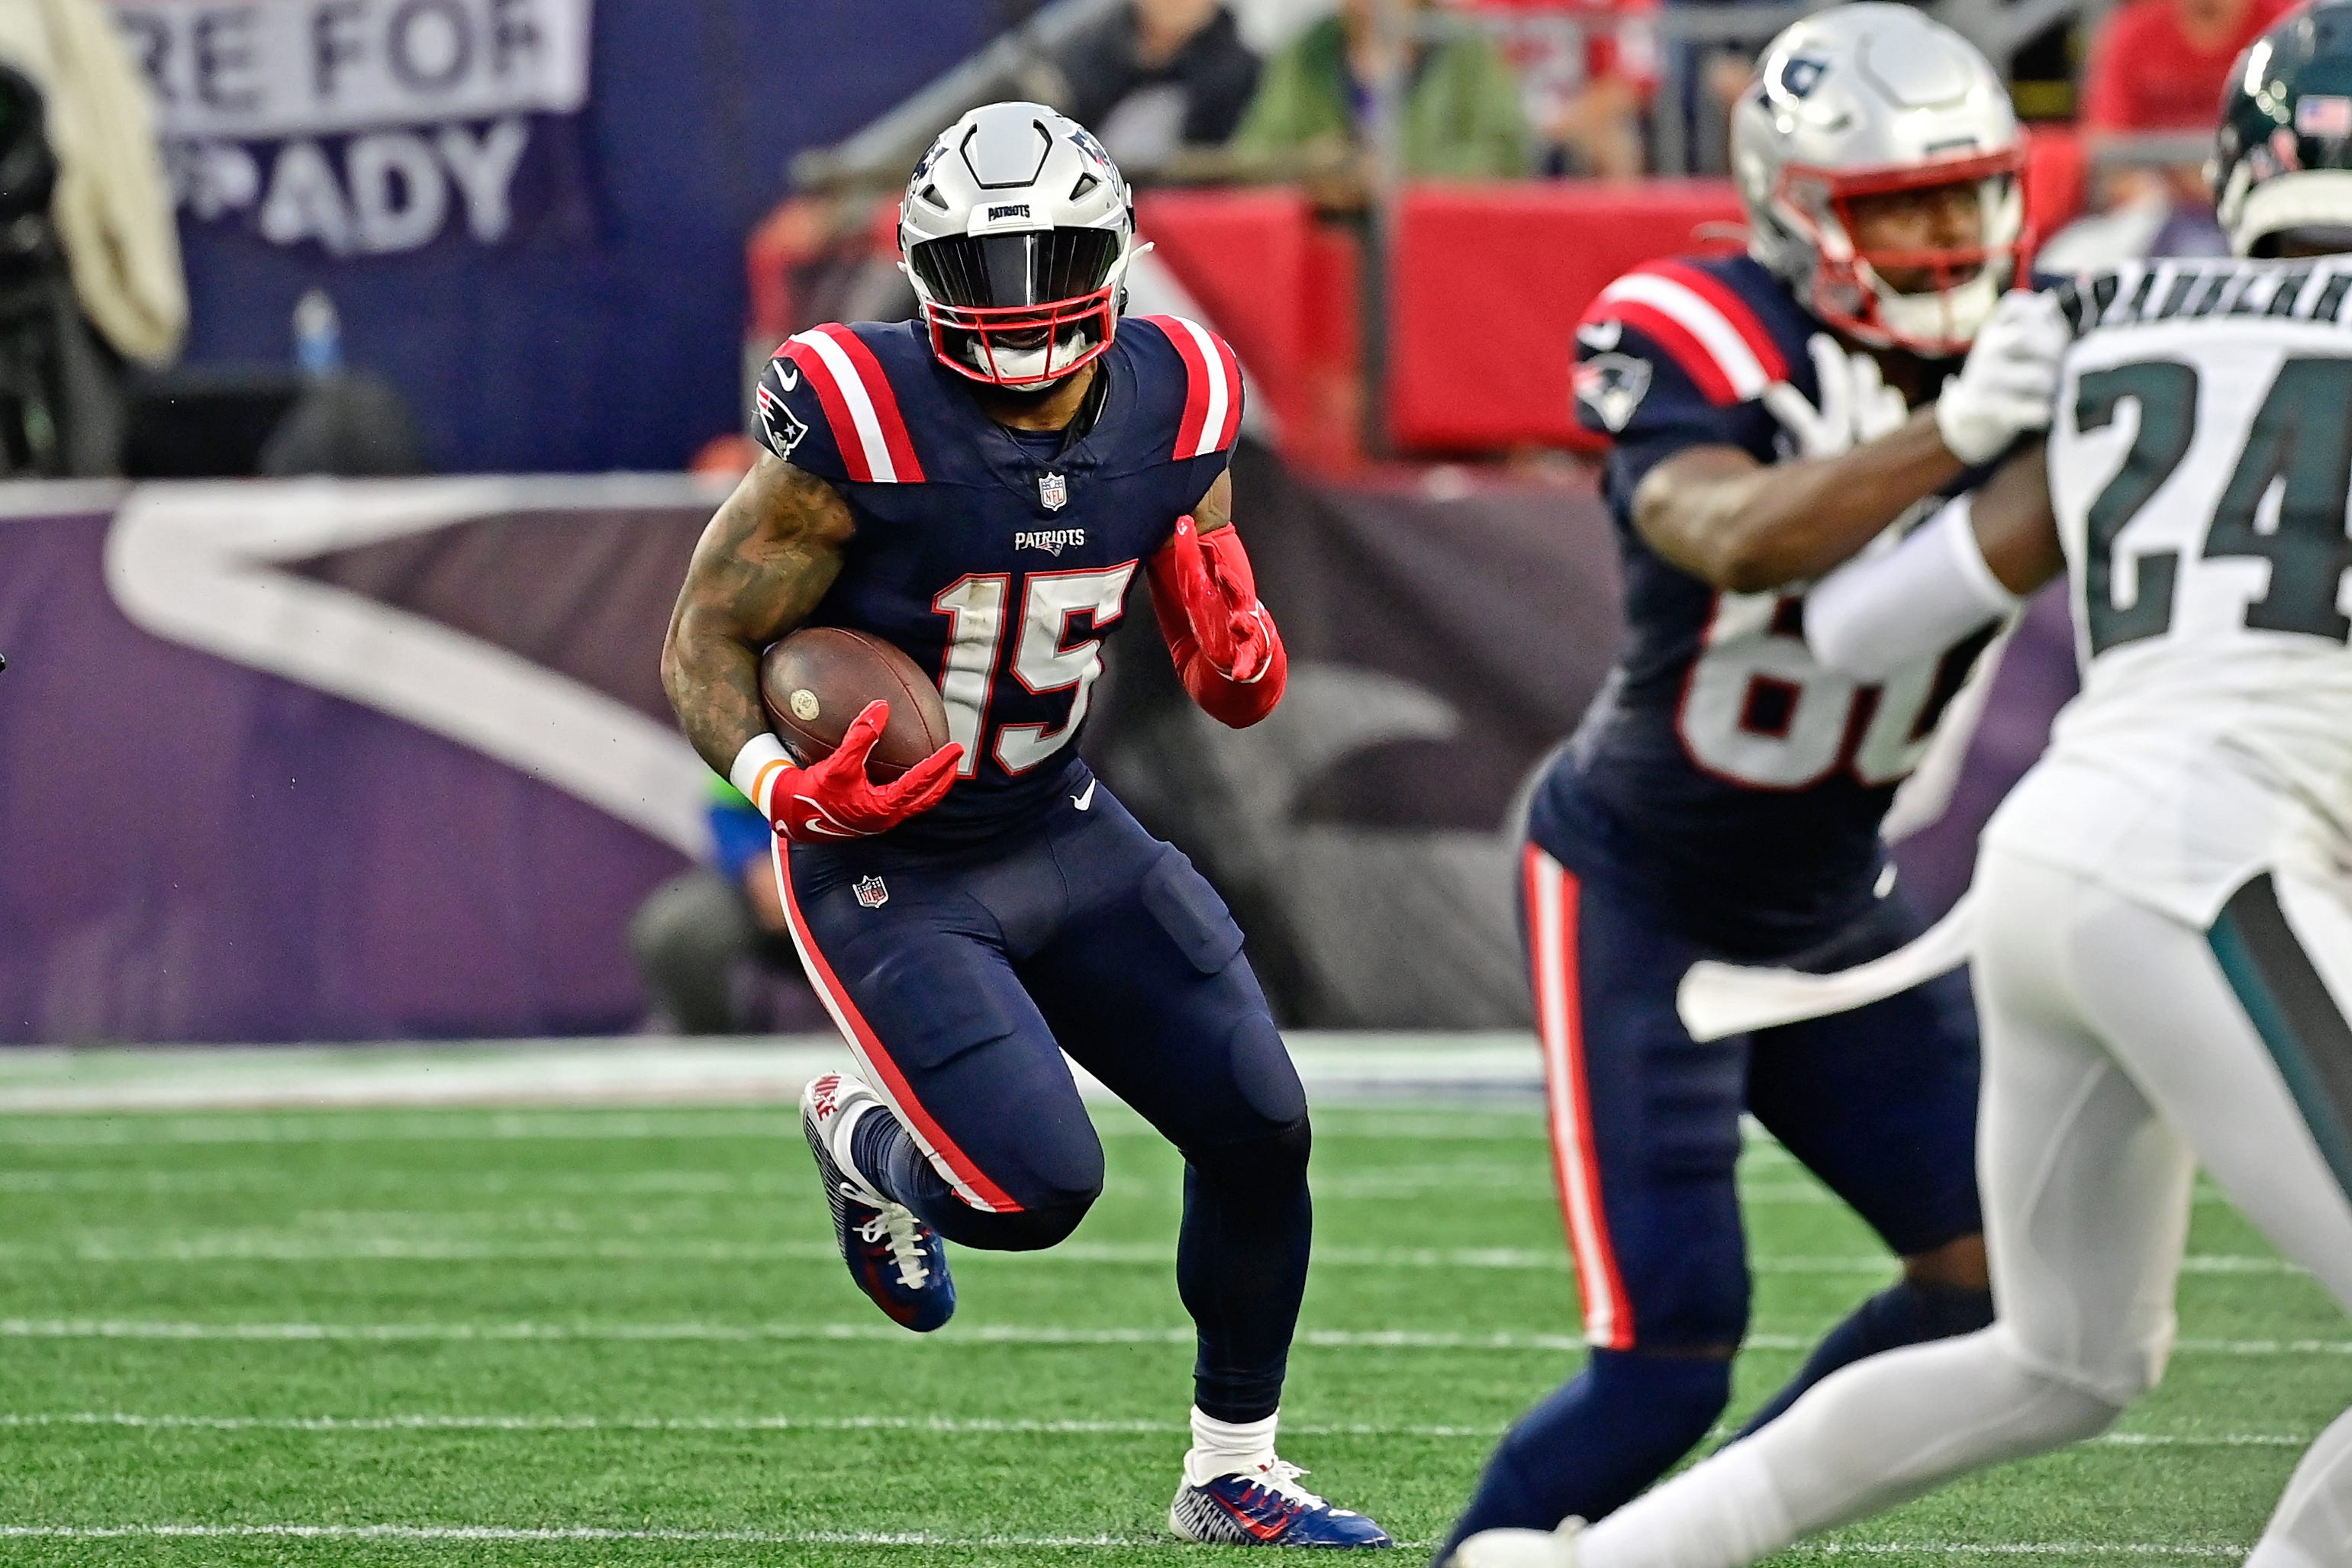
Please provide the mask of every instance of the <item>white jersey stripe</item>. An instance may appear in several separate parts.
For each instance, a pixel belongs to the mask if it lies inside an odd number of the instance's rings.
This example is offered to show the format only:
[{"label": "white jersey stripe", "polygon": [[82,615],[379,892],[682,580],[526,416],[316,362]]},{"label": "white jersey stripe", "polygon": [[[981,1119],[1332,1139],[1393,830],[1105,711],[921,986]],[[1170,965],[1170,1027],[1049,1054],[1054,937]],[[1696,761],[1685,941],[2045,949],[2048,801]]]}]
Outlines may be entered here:
[{"label": "white jersey stripe", "polygon": [[1622,277],[1603,289],[1599,299],[1640,302],[1664,313],[1691,334],[1707,351],[1741,401],[1760,397],[1771,380],[1744,336],[1713,304],[1687,287],[1671,278],[1638,272]]},{"label": "white jersey stripe", "polygon": [[898,476],[875,405],[855,363],[832,336],[821,330],[799,334],[793,340],[813,348],[829,371],[852,419],[873,483],[896,483]]},{"label": "white jersey stripe", "polygon": [[1197,457],[1215,451],[1225,423],[1225,415],[1231,401],[1223,359],[1212,337],[1203,328],[1185,318],[1171,317],[1192,340],[1201,357],[1206,380],[1207,404],[1200,433],[1192,452],[1184,455]]}]

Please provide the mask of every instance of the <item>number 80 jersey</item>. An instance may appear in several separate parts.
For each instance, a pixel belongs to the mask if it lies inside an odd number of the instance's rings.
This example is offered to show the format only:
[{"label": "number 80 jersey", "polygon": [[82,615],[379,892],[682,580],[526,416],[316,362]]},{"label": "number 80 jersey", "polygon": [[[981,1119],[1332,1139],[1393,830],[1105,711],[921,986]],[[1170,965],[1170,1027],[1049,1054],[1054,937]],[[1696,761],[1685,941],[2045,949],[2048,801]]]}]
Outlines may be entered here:
[{"label": "number 80 jersey", "polygon": [[1085,779],[1076,747],[1101,668],[1101,639],[1118,619],[1132,580],[1227,466],[1242,413],[1243,382],[1233,350],[1209,330],[1178,317],[1125,318],[1099,360],[1097,415],[1075,438],[1012,431],[985,416],[961,378],[938,362],[920,323],[826,325],[793,337],[768,364],[755,391],[760,439],[778,457],[832,484],[845,499],[856,525],[839,576],[807,622],[864,631],[898,646],[939,681],[953,737],[966,750],[961,777],[941,804],[886,836],[893,844],[948,847],[973,842],[1032,820]]},{"label": "number 80 jersey", "polygon": [[1803,640],[1804,584],[1752,595],[1719,591],[1653,552],[1632,523],[1633,495],[1654,465],[1694,446],[1732,446],[1768,465],[1793,455],[1793,437],[1769,406],[1790,392],[1822,409],[1814,357],[1848,352],[1756,261],[1743,256],[1649,262],[1605,288],[1579,328],[1575,382],[1581,422],[1613,441],[1604,481],[1622,564],[1627,639],[1608,683],[1536,794],[1529,826],[1538,844],[1580,876],[1615,871],[1639,881],[1672,924],[1696,938],[1744,956],[1781,956],[1830,936],[1871,906],[1883,853],[1878,829],[1897,786],[1914,768],[1990,633],[1872,685],[1820,667]]}]

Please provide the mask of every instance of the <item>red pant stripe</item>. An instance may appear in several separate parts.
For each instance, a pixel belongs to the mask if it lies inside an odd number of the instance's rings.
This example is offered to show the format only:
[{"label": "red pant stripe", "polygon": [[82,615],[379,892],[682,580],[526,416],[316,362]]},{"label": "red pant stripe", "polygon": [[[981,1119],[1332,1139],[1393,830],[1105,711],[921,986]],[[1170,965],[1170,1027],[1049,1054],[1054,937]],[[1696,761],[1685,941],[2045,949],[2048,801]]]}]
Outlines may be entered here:
[{"label": "red pant stripe", "polygon": [[1583,1299],[1587,1338],[1595,1346],[1622,1351],[1633,1343],[1633,1324],[1609,1233],[1593,1137],[1585,1061],[1578,954],[1579,885],[1573,875],[1537,846],[1529,845],[1525,853],[1524,874],[1538,1028],[1545,1061],[1548,1107],[1556,1179]]},{"label": "red pant stripe", "polygon": [[772,845],[772,859],[793,941],[812,982],[851,1049],[864,1065],[876,1088],[943,1178],[973,1207],[988,1212],[1019,1212],[1021,1206],[996,1186],[954,1143],[917,1100],[909,1085],[817,946],[796,902],[784,844],[780,838]]}]

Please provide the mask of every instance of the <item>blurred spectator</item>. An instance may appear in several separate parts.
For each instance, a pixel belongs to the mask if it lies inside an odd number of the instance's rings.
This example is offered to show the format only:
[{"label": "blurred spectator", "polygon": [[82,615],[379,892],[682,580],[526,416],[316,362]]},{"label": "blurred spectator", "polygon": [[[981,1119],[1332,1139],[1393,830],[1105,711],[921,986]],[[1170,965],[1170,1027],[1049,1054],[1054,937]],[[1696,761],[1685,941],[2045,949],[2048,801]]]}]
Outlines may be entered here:
[{"label": "blurred spectator", "polygon": [[1232,144],[1237,156],[1271,166],[1324,163],[1362,176],[1375,86],[1392,71],[1402,86],[1401,153],[1406,173],[1424,177],[1518,177],[1531,170],[1530,142],[1516,78],[1491,41],[1475,29],[1454,30],[1433,39],[1417,37],[1424,0],[1394,0],[1406,38],[1386,39],[1374,23],[1374,0],[1343,0],[1339,13],[1312,26],[1267,63],[1265,77]]},{"label": "blurred spectator", "polygon": [[[2128,0],[2109,15],[2095,38],[2084,86],[2081,120],[2095,159],[2102,141],[2136,134],[2210,131],[2225,80],[2238,54],[2296,4],[2298,0]],[[2171,168],[2108,168],[2097,196],[2103,204],[2141,204],[2162,201],[2174,207],[2204,205],[2206,194],[2199,164],[2186,163]]]},{"label": "blurred spectator", "polygon": [[1133,171],[1164,165],[1180,148],[1222,146],[1233,133],[1256,89],[1261,62],[1241,39],[1235,17],[1219,0],[1133,0],[1074,38],[1054,59],[1069,89],[1060,97],[1067,112],[1092,130],[1123,167]]},{"label": "blurred spectator", "polygon": [[1643,172],[1644,161],[1640,113],[1659,83],[1659,47],[1653,16],[1657,0],[1466,0],[1475,9],[1517,13],[1522,21],[1508,55],[1520,78],[1525,113],[1541,146],[1546,172],[1628,179]]},{"label": "blurred spectator", "polygon": [[734,1034],[823,1026],[818,1006],[807,987],[769,860],[772,831],[766,820],[724,780],[713,777],[708,815],[712,841],[711,864],[682,873],[649,895],[630,922],[628,941],[658,1022],[682,1035]]},{"label": "blurred spectator", "polygon": [[2128,0],[2107,16],[2094,43],[2084,85],[2082,120],[2087,130],[2116,133],[2210,130],[2228,72],[2237,56],[2298,0]]},{"label": "blurred spectator", "polygon": [[9,0],[0,10],[0,471],[94,475],[119,471],[122,443],[121,361],[163,363],[175,354],[185,327],[187,307],[172,205],[143,84],[98,0]]}]

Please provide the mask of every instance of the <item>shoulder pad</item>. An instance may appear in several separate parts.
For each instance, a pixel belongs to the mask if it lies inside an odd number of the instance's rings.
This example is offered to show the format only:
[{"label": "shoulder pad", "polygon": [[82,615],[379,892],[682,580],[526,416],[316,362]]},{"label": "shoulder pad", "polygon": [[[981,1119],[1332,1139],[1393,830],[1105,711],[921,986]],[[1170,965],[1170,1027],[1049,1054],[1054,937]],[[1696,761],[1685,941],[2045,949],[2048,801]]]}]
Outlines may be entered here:
[{"label": "shoulder pad", "polygon": [[1128,319],[1129,324],[1146,323],[1160,333],[1183,365],[1187,390],[1173,436],[1171,456],[1175,460],[1186,460],[1228,450],[1236,440],[1240,427],[1244,392],[1241,369],[1234,350],[1220,336],[1190,319],[1174,316],[1149,316]]},{"label": "shoulder pad", "polygon": [[794,336],[782,346],[763,372],[756,394],[761,439],[775,455],[824,478],[860,483],[921,483],[925,477],[908,423],[882,361],[856,329],[829,323]]},{"label": "shoulder pad", "polygon": [[1788,360],[1755,308],[1722,278],[1691,261],[1668,259],[1642,264],[1606,287],[1589,308],[1577,330],[1580,344],[1612,323],[1638,330],[1667,356],[1710,402],[1723,407],[1758,399],[1770,384],[1790,379]]}]

